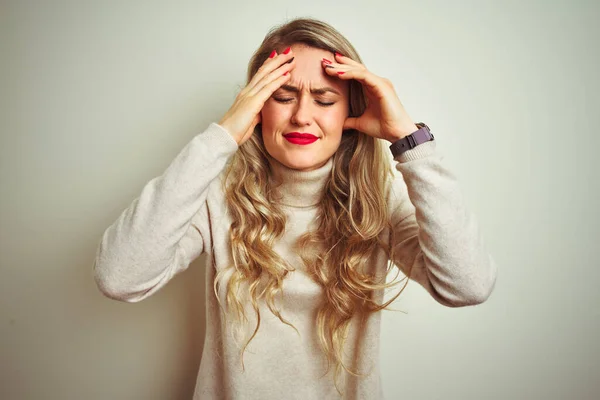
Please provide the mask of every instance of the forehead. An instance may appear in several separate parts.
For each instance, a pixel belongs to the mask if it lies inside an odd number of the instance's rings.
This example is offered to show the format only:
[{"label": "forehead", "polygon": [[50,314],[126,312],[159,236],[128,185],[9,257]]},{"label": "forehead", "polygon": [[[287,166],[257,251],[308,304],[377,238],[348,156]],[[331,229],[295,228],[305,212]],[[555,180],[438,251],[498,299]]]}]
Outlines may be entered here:
[{"label": "forehead", "polygon": [[301,44],[296,44],[291,46],[295,59],[295,66],[291,73],[291,79],[286,83],[301,89],[299,90],[308,92],[312,89],[330,86],[336,89],[343,94],[347,94],[347,82],[335,77],[330,76],[325,73],[325,69],[322,66],[322,59],[325,58],[334,62],[334,54],[326,50],[311,47]]}]

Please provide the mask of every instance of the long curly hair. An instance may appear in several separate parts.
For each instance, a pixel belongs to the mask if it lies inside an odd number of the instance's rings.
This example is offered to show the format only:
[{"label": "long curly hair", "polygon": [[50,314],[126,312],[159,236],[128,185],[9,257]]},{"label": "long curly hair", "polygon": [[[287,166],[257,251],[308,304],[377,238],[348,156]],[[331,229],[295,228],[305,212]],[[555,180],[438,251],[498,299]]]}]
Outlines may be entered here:
[{"label": "long curly hair", "polygon": [[[343,348],[352,317],[358,313],[373,313],[384,309],[402,293],[410,276],[406,276],[404,286],[392,299],[380,305],[374,299],[374,292],[393,286],[395,282],[385,283],[387,272],[392,268],[389,263],[384,277],[367,272],[379,248],[384,250],[389,260],[393,260],[393,232],[386,198],[393,175],[391,163],[381,140],[353,129],[344,131],[340,146],[333,156],[333,166],[324,186],[323,197],[316,212],[317,227],[299,237],[294,249],[305,265],[307,272],[323,288],[324,296],[317,313],[316,323],[320,347],[327,358],[327,374],[333,362],[335,366],[334,382],[339,393],[337,381],[342,368],[355,376],[363,376],[357,372],[349,370],[343,363]],[[238,332],[242,332],[240,322],[247,321],[243,298],[238,295],[241,284],[247,283],[257,322],[253,334],[242,349],[242,369],[244,351],[260,327],[259,300],[264,297],[272,313],[284,323],[299,331],[281,316],[274,303],[275,295],[282,290],[282,281],[294,268],[273,250],[274,243],[285,233],[286,216],[273,196],[274,185],[271,179],[267,153],[262,138],[262,127],[258,123],[252,136],[241,146],[228,163],[222,183],[228,209],[233,221],[229,233],[233,264],[217,274],[213,284],[216,298],[222,275],[230,273],[226,295],[227,310],[236,316],[234,320]],[[273,28],[269,31],[249,62],[247,73],[247,83],[251,80],[274,48],[279,53],[292,44],[301,44],[342,54],[362,63],[358,53],[346,38],[329,24],[310,18],[298,18]],[[359,116],[364,112],[367,102],[361,83],[349,80],[349,116]],[[390,234],[387,244],[379,238],[386,227]],[[219,299],[220,308],[227,314]]]}]

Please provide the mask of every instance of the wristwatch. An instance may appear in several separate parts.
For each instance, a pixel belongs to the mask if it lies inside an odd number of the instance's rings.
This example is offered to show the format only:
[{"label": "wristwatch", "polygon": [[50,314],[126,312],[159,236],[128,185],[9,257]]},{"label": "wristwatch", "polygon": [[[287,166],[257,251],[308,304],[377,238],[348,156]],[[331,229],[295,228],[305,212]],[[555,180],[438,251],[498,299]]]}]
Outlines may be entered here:
[{"label": "wristwatch", "polygon": [[406,151],[411,149],[423,143],[434,140],[434,135],[430,131],[429,127],[425,123],[419,122],[415,124],[419,129],[416,131],[392,143],[389,147],[393,155],[394,160],[396,158]]}]

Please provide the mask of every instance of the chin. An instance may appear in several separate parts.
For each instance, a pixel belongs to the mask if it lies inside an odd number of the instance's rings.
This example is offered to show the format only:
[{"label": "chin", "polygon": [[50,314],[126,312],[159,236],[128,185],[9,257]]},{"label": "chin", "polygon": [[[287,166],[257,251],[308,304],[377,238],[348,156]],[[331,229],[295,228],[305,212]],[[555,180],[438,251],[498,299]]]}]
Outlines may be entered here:
[{"label": "chin", "polygon": [[292,160],[286,158],[283,163],[285,165],[289,167],[294,169],[303,170],[311,168],[318,164],[318,162],[311,160],[294,159]]},{"label": "chin", "polygon": [[315,159],[311,157],[294,157],[294,155],[289,155],[283,158],[279,158],[278,161],[289,168],[300,170],[312,169],[323,163],[323,161]]}]

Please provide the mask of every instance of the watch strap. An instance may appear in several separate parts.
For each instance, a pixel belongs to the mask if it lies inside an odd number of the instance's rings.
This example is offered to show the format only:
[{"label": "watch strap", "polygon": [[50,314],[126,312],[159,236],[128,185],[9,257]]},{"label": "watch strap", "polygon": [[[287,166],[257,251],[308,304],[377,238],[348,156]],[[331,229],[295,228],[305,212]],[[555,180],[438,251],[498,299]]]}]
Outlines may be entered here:
[{"label": "watch strap", "polygon": [[421,144],[429,141],[434,140],[434,135],[430,131],[429,127],[423,122],[419,122],[415,124],[419,129],[416,131],[392,143],[389,147],[392,153],[394,159],[396,158],[406,151],[411,149]]}]

